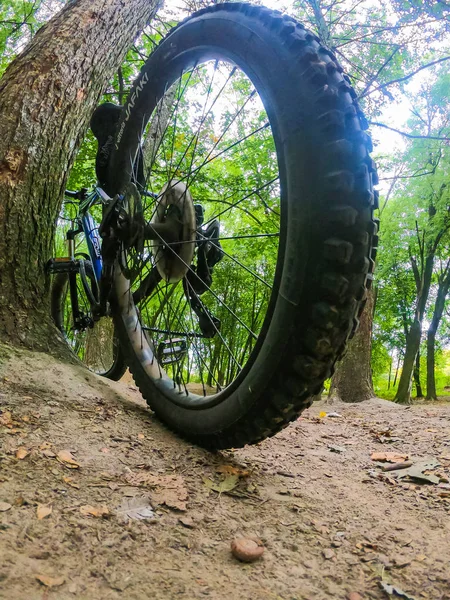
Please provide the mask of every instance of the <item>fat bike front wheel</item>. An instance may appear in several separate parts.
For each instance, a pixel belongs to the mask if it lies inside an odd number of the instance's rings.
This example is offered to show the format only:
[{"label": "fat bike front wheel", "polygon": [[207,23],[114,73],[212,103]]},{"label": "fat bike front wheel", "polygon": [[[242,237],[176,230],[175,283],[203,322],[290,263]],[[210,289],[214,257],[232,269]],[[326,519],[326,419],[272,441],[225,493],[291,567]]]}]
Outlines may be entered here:
[{"label": "fat bike front wheel", "polygon": [[355,94],[333,54],[294,19],[261,7],[237,3],[216,5],[196,13],[171,31],[146,62],[123,110],[105,184],[109,194],[122,194],[124,210],[133,221],[133,210],[145,224],[139,242],[124,244],[116,265],[115,286],[115,326],[130,369],[144,397],[161,420],[184,437],[208,448],[240,447],[275,434],[307,408],[328,377],[356,327],[372,277],[377,225],[372,214],[377,205],[375,165],[370,157],[371,143]]}]

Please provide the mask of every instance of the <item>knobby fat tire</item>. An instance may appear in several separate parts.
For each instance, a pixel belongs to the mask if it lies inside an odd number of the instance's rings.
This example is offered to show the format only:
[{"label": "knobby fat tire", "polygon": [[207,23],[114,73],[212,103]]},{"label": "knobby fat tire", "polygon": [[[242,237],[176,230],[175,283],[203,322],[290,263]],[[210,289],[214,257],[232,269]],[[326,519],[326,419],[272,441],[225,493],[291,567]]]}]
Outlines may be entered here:
[{"label": "knobby fat tire", "polygon": [[117,331],[134,379],[148,403],[162,421],[187,439],[208,448],[229,448],[257,442],[278,432],[311,405],[312,397],[322,390],[323,382],[332,375],[336,361],[342,357],[347,342],[356,330],[372,280],[377,241],[378,222],[372,215],[378,207],[378,194],[372,187],[378,182],[375,165],[369,155],[372,148],[370,137],[364,132],[368,126],[349,81],[332,52],[293,18],[267,8],[238,3],[214,5],[198,12],[175,27],[161,43],[142,69],[124,109],[110,163],[107,187],[110,194],[119,193],[130,179],[130,157],[135,155],[148,101],[155,103],[153,90],[159,78],[163,79],[166,68],[191,48],[204,47],[233,58],[252,80],[263,99],[276,140],[280,174],[287,212],[285,216],[286,236],[279,257],[283,262],[283,273],[269,330],[251,369],[238,388],[232,390],[216,405],[200,410],[180,406],[161,393],[147,374],[139,356],[130,342],[126,310],[117,308],[115,319]]}]

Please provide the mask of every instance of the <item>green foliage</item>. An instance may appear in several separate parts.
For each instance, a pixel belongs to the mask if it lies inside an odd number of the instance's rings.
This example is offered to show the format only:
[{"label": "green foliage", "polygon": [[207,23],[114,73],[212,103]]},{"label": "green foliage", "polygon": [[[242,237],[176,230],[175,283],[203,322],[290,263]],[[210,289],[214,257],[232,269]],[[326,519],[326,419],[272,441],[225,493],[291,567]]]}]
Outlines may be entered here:
[{"label": "green foliage", "polygon": [[0,7],[0,77],[10,62],[25,46],[32,38],[41,25],[42,25],[56,12],[65,4],[66,0],[52,0],[49,2],[42,0],[27,1],[23,0],[2,0]]},{"label": "green foliage", "polygon": [[[431,319],[437,292],[438,279],[450,253],[450,241],[447,229],[450,209],[450,156],[448,142],[427,137],[450,138],[450,78],[447,61],[421,70],[428,63],[444,59],[450,54],[448,34],[450,3],[427,0],[385,0],[375,3],[370,0],[329,2],[298,0],[288,5],[288,11],[314,30],[337,54],[357,90],[366,113],[373,120],[382,120],[386,104],[399,99],[410,113],[406,128],[409,134],[426,139],[407,139],[399,151],[395,149],[378,158],[386,177],[394,177],[382,186],[382,221],[376,278],[376,305],[373,339],[372,365],[375,387],[379,394],[392,398],[395,391],[392,386],[397,363],[404,353],[407,333],[414,317],[418,294],[413,265],[422,271],[425,257],[436,242],[433,279],[424,320],[425,329]],[[243,151],[212,163],[206,174],[201,171],[193,186],[196,201],[209,204],[212,212],[223,210],[246,186],[256,189],[270,178],[276,162],[273,144],[263,131],[250,138]],[[16,54],[21,51],[43,23],[65,4],[65,0],[4,0],[0,7],[0,77]],[[182,16],[209,3],[202,0],[191,0],[181,9],[165,9],[135,42],[104,94],[104,101],[123,103],[144,61],[168,30]],[[270,230],[276,228],[279,191],[275,185],[261,191],[257,204],[251,198],[234,211],[232,227],[235,234],[259,232],[262,220]],[[226,295],[231,280],[241,287],[244,301],[234,308],[244,320],[264,299],[264,289],[254,289],[248,273],[237,276],[230,263],[222,261],[215,269],[214,278]],[[275,266],[276,242],[253,239],[250,243],[224,242],[223,248],[270,277]],[[95,184],[96,139],[88,132],[69,177],[68,188],[77,189]],[[445,311],[437,334],[436,375],[439,394],[450,384],[449,317]],[[201,121],[201,106],[195,106],[196,99],[186,98],[173,142],[173,156],[180,158],[195,124]],[[211,116],[202,125],[196,151],[204,154],[217,143],[217,132],[232,119],[233,107]],[[229,136],[218,143],[218,150],[223,149],[233,136],[241,137],[263,123],[263,110],[249,112],[235,123]],[[168,143],[165,157],[160,154],[151,184],[159,192],[166,181],[166,162],[171,150]],[[65,206],[58,222],[55,244],[57,254],[64,254],[65,218],[71,218],[72,207]],[[236,333],[234,351],[248,351],[246,335],[242,331]],[[192,148],[179,164],[177,175],[182,178],[193,155]],[[242,77],[233,84],[245,98],[249,81]],[[225,359],[220,344],[213,348],[219,367]],[[210,307],[225,322],[228,316],[212,303]],[[425,352],[424,348],[420,374],[425,383]],[[380,138],[385,130],[374,129],[374,138]],[[391,388],[386,389],[392,359]],[[411,79],[407,76],[417,71],[418,75]]]}]

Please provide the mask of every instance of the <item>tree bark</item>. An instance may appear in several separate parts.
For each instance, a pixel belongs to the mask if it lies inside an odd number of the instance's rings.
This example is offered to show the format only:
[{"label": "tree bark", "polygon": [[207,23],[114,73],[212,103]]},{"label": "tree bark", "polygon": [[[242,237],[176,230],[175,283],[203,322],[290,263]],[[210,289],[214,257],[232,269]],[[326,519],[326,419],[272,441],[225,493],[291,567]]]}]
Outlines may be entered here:
[{"label": "tree bark", "polygon": [[437,396],[435,378],[435,346],[436,334],[444,311],[446,298],[450,287],[450,268],[448,268],[446,274],[442,277],[440,279],[431,323],[427,333],[427,391],[426,398],[432,400],[437,400]]},{"label": "tree bark", "polygon": [[49,282],[45,274],[45,264],[51,255],[53,235],[68,172],[73,162],[86,130],[89,118],[108,82],[116,71],[132,41],[153,15],[159,0],[73,0],[40,30],[22,53],[9,66],[0,81],[0,245],[0,338],[44,349],[51,347],[54,329],[50,321],[48,301]]},{"label": "tree bark", "polygon": [[413,373],[414,382],[416,387],[416,398],[423,398],[424,394],[423,393],[420,377],[420,349],[417,353]]},{"label": "tree bark", "polygon": [[360,326],[354,337],[349,344],[347,351],[343,359],[339,364],[333,377],[332,384],[330,390],[330,397],[339,399],[345,402],[361,402],[374,397],[375,395],[373,388],[371,365],[371,345],[373,314],[373,306],[374,298],[373,291],[369,290],[366,306],[361,318]]},{"label": "tree bark", "polygon": [[407,335],[405,354],[399,383],[395,401],[404,404],[409,404],[411,401],[411,394],[412,378],[417,354],[420,347],[422,328],[422,324],[429,293],[433,271],[434,259],[434,253],[427,255],[425,260],[423,273],[418,286],[418,297],[414,321]]}]

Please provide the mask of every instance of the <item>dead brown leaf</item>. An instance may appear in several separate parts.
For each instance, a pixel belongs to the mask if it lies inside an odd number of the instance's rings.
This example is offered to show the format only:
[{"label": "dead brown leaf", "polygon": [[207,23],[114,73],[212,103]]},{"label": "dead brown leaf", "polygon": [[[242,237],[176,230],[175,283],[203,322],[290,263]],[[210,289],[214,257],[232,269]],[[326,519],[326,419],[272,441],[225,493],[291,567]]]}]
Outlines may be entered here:
[{"label": "dead brown leaf", "polygon": [[65,466],[69,468],[76,469],[80,467],[79,463],[77,462],[71,452],[67,450],[62,450],[58,452],[56,457],[58,461],[65,465]]},{"label": "dead brown leaf", "polygon": [[38,520],[41,520],[48,516],[52,513],[52,505],[38,504],[37,509],[37,516]]},{"label": "dead brown leaf", "polygon": [[408,458],[408,454],[402,454],[395,452],[375,452],[370,456],[373,461],[398,463],[406,461]]},{"label": "dead brown leaf", "polygon": [[147,486],[152,488],[151,497],[153,504],[164,505],[171,508],[183,511],[187,510],[186,503],[188,497],[188,493],[185,487],[183,477],[178,475],[154,475],[145,473],[129,473],[125,475],[125,479],[129,484],[139,486]]},{"label": "dead brown leaf", "polygon": [[110,512],[106,505],[95,506],[89,505],[80,506],[80,513],[86,516],[92,516],[96,517],[101,518],[109,516]]},{"label": "dead brown leaf", "polygon": [[224,464],[225,465],[220,465],[216,468],[216,472],[221,473],[227,475],[235,475],[239,477],[247,477],[250,475],[250,471],[236,467],[232,465],[228,465]]},{"label": "dead brown leaf", "polygon": [[4,411],[0,416],[0,425],[10,428],[14,427],[13,426],[12,415],[10,411]]},{"label": "dead brown leaf", "polygon": [[52,450],[48,449],[44,449],[42,452],[43,456],[50,458],[55,458],[56,456],[56,455]]},{"label": "dead brown leaf", "polygon": [[63,477],[63,479],[64,483],[65,483],[71,487],[76,488],[74,489],[78,489],[81,487],[76,483],[74,482],[72,477]]},{"label": "dead brown leaf", "polygon": [[15,455],[18,460],[23,460],[29,453],[29,452],[26,448],[22,446],[17,449]]},{"label": "dead brown leaf", "polygon": [[45,586],[50,588],[54,587],[58,587],[62,585],[65,581],[65,577],[52,577],[44,574],[42,575],[35,575],[35,577],[39,582]]}]

